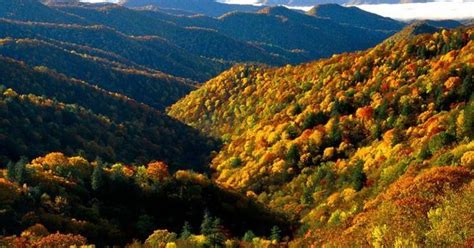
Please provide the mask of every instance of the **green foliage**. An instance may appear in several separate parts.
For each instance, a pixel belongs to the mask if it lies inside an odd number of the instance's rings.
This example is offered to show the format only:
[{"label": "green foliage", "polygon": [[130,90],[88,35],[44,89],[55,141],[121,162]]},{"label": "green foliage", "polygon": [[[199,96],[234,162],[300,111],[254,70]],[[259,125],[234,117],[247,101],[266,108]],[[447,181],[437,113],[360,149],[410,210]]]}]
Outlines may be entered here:
[{"label": "green foliage", "polygon": [[474,137],[474,95],[469,101],[464,110],[464,119],[462,127],[462,133],[464,134],[471,139]]},{"label": "green foliage", "polygon": [[226,239],[225,235],[223,233],[221,224],[221,220],[218,218],[214,218],[214,221],[212,222],[212,226],[209,234],[207,234],[211,247],[222,247]]},{"label": "green foliage", "polygon": [[[0,144],[0,162],[18,160],[21,156],[32,157],[41,156],[52,151],[60,151],[69,155],[84,154],[89,160],[100,156],[105,162],[144,163],[157,159],[167,162],[173,171],[182,164],[199,171],[208,160],[207,156],[217,143],[189,127],[169,117],[154,109],[118,94],[114,94],[53,72],[41,72],[5,58],[0,58],[0,73],[8,86],[18,92],[18,97],[8,97],[4,94],[0,95],[0,119],[5,120],[2,124],[2,134],[7,134]],[[171,150],[166,144],[175,144]]]},{"label": "green foliage", "polygon": [[20,160],[15,163],[14,163],[10,161],[7,166],[7,179],[18,183],[21,184],[24,182],[26,175],[27,171],[26,170],[26,166],[27,162],[26,158],[22,157]]},{"label": "green foliage", "polygon": [[300,157],[299,149],[297,145],[296,144],[292,144],[289,148],[287,152],[286,159],[287,163],[291,166],[295,166],[298,164]]},{"label": "green foliage", "polygon": [[136,224],[136,228],[138,232],[139,236],[143,238],[148,236],[151,232],[152,233],[156,225],[154,222],[153,218],[150,216],[145,214],[139,216],[137,221]]},{"label": "green foliage", "polygon": [[363,161],[360,160],[356,162],[356,164],[352,170],[351,174],[351,178],[352,186],[356,191],[360,191],[362,189],[367,178],[363,169],[363,165],[364,165]]},{"label": "green foliage", "polygon": [[298,129],[293,125],[289,125],[286,129],[286,132],[289,138],[292,139],[296,139],[294,138],[298,137],[299,133]]},{"label": "green foliage", "polygon": [[200,233],[207,236],[211,234],[213,230],[213,219],[210,215],[208,211],[206,211],[203,217],[203,219],[200,228]]},{"label": "green foliage", "polygon": [[247,233],[246,231],[242,239],[242,240],[248,242],[252,242],[252,241],[256,236],[253,232],[252,230],[248,230]]},{"label": "green foliage", "polygon": [[179,238],[183,240],[188,239],[192,234],[192,230],[190,225],[188,221],[185,221],[180,234]]},{"label": "green foliage", "polygon": [[428,145],[429,150],[432,155],[442,148],[454,141],[455,138],[450,134],[446,132],[441,132],[441,133],[434,135],[429,142]]},{"label": "green foliage", "polygon": [[281,229],[277,226],[273,226],[271,230],[269,238],[273,241],[274,240],[278,242],[280,241],[281,237]]},{"label": "green foliage", "polygon": [[304,130],[315,127],[316,126],[324,123],[327,121],[327,117],[321,112],[316,113],[312,112],[308,114],[304,120],[303,123],[302,129]]},{"label": "green foliage", "polygon": [[94,168],[93,172],[91,176],[91,187],[94,191],[98,191],[104,185],[105,181],[104,164],[100,162],[98,162],[98,163]]}]

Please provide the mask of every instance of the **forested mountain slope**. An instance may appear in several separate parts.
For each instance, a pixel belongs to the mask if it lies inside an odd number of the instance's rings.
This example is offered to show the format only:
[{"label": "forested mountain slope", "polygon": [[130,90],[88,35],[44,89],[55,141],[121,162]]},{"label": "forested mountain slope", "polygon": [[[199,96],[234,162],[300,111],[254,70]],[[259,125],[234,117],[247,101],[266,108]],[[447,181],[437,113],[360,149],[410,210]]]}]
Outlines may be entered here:
[{"label": "forested mountain slope", "polygon": [[344,23],[350,25],[371,29],[392,30],[399,30],[403,28],[404,24],[398,21],[388,18],[384,17],[368,12],[364,11],[361,9],[353,6],[351,7],[344,7],[340,5],[336,4],[321,4],[317,5],[307,12],[310,15],[321,17],[328,18],[339,23]]},{"label": "forested mountain slope", "polygon": [[82,17],[92,22],[108,26],[126,34],[136,36],[156,35],[161,37],[191,53],[203,56],[210,58],[221,59],[228,61],[250,61],[267,63],[281,64],[287,61],[248,43],[244,40],[236,39],[207,28],[189,27],[177,25],[176,20],[182,18],[174,15],[161,15],[155,12],[139,11],[133,10],[117,5],[107,5],[102,7],[94,5],[85,5],[83,6],[69,6],[61,7],[60,9]]},{"label": "forested mountain slope", "polygon": [[[363,52],[344,54],[307,64],[277,68],[239,65],[225,72],[171,107],[169,113],[180,120],[224,140],[225,145],[212,162],[215,180],[223,186],[241,191],[272,208],[289,213],[296,219],[301,221],[300,238],[293,242],[295,247],[328,244],[338,247],[357,246],[392,246],[396,244],[429,246],[442,243],[451,246],[465,245],[474,233],[473,221],[466,221],[474,215],[467,205],[472,204],[473,152],[473,98],[474,29],[468,28],[411,36],[408,31],[373,48]],[[457,204],[463,206],[451,213],[443,212]]]},{"label": "forested mountain slope", "polygon": [[109,27],[98,25],[87,26],[33,22],[26,22],[2,19],[0,21],[0,37],[24,38],[39,39],[49,39],[86,46],[102,50],[111,52],[137,64],[177,76],[200,80],[210,77],[222,69],[221,63],[212,61],[189,53],[165,40],[159,37],[153,36],[147,36],[133,37],[122,34]]},{"label": "forested mountain slope", "polygon": [[[74,78],[83,80],[93,85],[96,85],[106,90],[124,95],[163,111],[166,107],[175,102],[195,88],[192,81],[170,76],[166,74],[137,65],[119,57],[115,57],[102,51],[69,43],[31,39],[8,39],[0,39],[0,54],[18,60],[23,61],[31,66],[42,66],[51,68],[58,72]],[[123,59],[123,63],[117,62]]]},{"label": "forested mountain slope", "polygon": [[221,33],[238,40],[243,40],[259,46],[268,51],[277,54],[281,54],[281,57],[287,58],[289,62],[296,63],[329,56],[333,54],[347,51],[360,50],[368,48],[377,44],[394,33],[393,27],[387,27],[387,29],[379,30],[361,28],[354,25],[348,25],[342,24],[337,21],[326,18],[321,18],[301,13],[282,7],[268,7],[256,13],[235,12],[224,15],[216,19],[203,16],[188,17],[184,17],[174,20],[184,26],[196,26],[209,28],[217,30]]},{"label": "forested mountain slope", "polygon": [[161,159],[171,165],[172,171],[181,168],[193,168],[199,171],[205,171],[205,165],[210,152],[216,148],[215,143],[194,130],[146,105],[144,105],[116,93],[111,93],[77,80],[73,80],[42,67],[31,68],[10,59],[0,58],[0,75],[2,88],[1,115],[2,122],[0,126],[1,134],[0,151],[1,161],[17,160],[22,156],[33,158],[52,151],[61,151],[69,155],[82,154],[90,159],[101,157],[105,162],[120,161],[130,163],[141,163]]},{"label": "forested mountain slope", "polygon": [[[262,63],[280,66],[289,63],[298,63],[329,56],[335,53],[365,49],[375,45],[395,32],[393,25],[380,25],[375,28],[363,27],[333,18],[312,16],[281,7],[267,8],[256,13],[236,12],[226,14],[218,18],[203,16],[178,16],[151,10],[135,10],[112,4],[89,4],[83,3],[51,5],[46,6],[32,0],[13,0],[0,5],[0,33],[0,37],[9,37],[17,39],[34,39],[50,43],[56,41],[102,50],[122,59],[119,63],[132,64],[152,70],[157,70],[167,74],[199,81],[206,81],[236,63]],[[370,15],[367,22],[372,23],[382,17]],[[85,80],[88,75],[82,74],[78,77]],[[45,57],[51,61],[55,53]],[[24,60],[28,63],[36,66],[32,61]],[[53,69],[60,69],[53,66],[49,66]],[[108,60],[116,61],[108,56]],[[95,56],[103,58],[101,54]],[[77,73],[70,76],[77,77]]]},{"label": "forested mountain slope", "polygon": [[154,6],[165,9],[173,9],[185,11],[194,13],[217,17],[229,12],[237,11],[252,12],[258,11],[262,7],[247,5],[233,5],[221,3],[214,0],[120,0],[119,3],[125,6],[130,7],[137,7]]},{"label": "forested mountain slope", "polygon": [[[265,235],[273,225],[279,225],[285,232],[290,225],[281,215],[270,212],[262,206],[234,192],[222,190],[214,184],[204,175],[182,170],[171,175],[164,163],[156,162],[134,167],[118,163],[111,165],[107,165],[100,161],[87,160],[80,156],[68,157],[58,152],[46,154],[31,161],[21,161],[15,164],[10,164],[8,171],[0,176],[0,203],[3,209],[0,218],[4,233],[23,233],[19,238],[0,238],[0,245],[29,247],[34,246],[52,247],[54,246],[94,244],[98,246],[131,244],[147,238],[148,247],[161,247],[158,243],[168,235],[170,241],[178,239],[174,231],[179,233],[182,226],[187,226],[189,240],[180,240],[180,247],[193,247],[205,244],[205,236],[192,234],[198,232],[201,221],[207,221],[212,233],[222,225],[226,225],[225,234],[241,236],[249,227],[259,235]],[[213,239],[221,240],[225,233],[219,231],[220,236]],[[153,238],[152,234],[156,236],[161,234],[166,236]],[[56,233],[58,231],[71,234],[67,235]],[[217,219],[218,226],[213,225]]]}]

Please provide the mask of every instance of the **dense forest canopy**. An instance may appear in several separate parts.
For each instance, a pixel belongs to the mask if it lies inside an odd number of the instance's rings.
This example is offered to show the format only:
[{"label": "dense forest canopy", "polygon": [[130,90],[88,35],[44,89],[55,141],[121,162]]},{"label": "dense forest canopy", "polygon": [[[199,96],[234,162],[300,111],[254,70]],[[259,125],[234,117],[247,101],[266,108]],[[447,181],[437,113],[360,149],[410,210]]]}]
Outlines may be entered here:
[{"label": "dense forest canopy", "polygon": [[[184,4],[180,1],[140,0],[121,1],[123,5],[109,4],[89,4],[72,1],[0,0],[0,247],[66,247],[83,245],[145,247],[471,247],[474,243],[474,142],[474,27],[458,27],[458,22],[419,22],[409,25],[352,8],[335,5],[319,5],[307,13],[276,7],[230,6],[210,0],[198,7],[193,0],[184,2],[199,12],[212,5],[215,11],[207,16],[157,6]],[[242,11],[228,12],[230,7]]]},{"label": "dense forest canopy", "polygon": [[[438,32],[413,36],[422,25],[416,25],[387,40],[376,47],[363,52],[334,56],[330,59],[294,66],[275,68],[242,65],[236,66],[210,81],[170,108],[169,115],[224,140],[225,145],[212,162],[215,180],[225,187],[243,192],[273,209],[289,213],[303,224],[300,230],[301,238],[294,242],[295,247],[329,244],[344,247],[354,243],[360,246],[392,245],[398,242],[428,246],[441,242],[449,246],[463,245],[473,235],[474,227],[471,221],[463,222],[473,216],[472,210],[458,209],[452,215],[430,216],[459,201],[464,207],[472,202],[472,197],[463,199],[463,195],[472,194],[473,144],[474,34],[472,28]],[[456,228],[468,233],[452,236],[439,236],[443,231],[455,233]]]}]

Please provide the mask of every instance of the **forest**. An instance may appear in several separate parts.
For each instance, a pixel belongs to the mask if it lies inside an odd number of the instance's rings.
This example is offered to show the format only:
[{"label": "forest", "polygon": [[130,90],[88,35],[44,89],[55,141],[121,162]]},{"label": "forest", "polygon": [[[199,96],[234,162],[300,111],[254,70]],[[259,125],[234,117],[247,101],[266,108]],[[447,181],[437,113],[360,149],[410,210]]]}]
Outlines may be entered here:
[{"label": "forest", "polygon": [[[7,247],[198,247],[290,247],[473,247],[474,243],[474,35],[473,26],[438,28],[435,23],[458,25],[453,22],[417,22],[409,25],[354,9],[333,5],[317,7],[305,14],[281,7],[261,8],[248,12],[232,12],[217,16],[174,14],[167,9],[132,8],[111,4],[43,4],[35,0],[0,1],[0,247]],[[346,23],[352,15],[356,20],[350,25]]]}]

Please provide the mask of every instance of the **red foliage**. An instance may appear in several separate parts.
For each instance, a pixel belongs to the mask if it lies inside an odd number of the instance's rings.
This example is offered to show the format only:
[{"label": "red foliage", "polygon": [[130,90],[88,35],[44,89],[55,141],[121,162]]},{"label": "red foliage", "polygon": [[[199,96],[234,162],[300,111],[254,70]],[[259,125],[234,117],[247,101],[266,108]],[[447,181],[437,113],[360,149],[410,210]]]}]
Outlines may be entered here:
[{"label": "red foliage", "polygon": [[55,233],[57,234],[52,234],[45,237],[41,239],[34,244],[35,247],[42,248],[67,248],[71,246],[79,246],[88,244],[86,238],[80,235],[67,234]]}]

